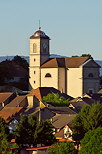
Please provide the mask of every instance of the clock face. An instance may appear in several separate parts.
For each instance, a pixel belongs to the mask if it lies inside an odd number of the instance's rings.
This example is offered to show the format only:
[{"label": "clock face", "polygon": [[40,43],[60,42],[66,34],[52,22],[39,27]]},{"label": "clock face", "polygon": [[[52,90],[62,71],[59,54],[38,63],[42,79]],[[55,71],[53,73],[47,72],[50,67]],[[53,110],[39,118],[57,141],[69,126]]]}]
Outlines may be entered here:
[{"label": "clock face", "polygon": [[43,48],[46,49],[47,47],[47,43],[44,42],[43,44]]}]

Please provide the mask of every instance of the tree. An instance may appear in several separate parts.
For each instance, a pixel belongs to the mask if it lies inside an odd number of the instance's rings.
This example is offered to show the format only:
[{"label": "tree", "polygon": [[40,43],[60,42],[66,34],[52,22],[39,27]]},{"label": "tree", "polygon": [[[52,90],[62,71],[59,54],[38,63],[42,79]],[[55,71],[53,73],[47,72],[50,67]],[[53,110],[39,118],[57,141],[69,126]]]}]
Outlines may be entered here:
[{"label": "tree", "polygon": [[4,63],[6,64],[0,63],[0,84],[4,84],[6,78],[8,80],[13,79],[13,76],[11,71],[8,66],[8,64]]},{"label": "tree", "polygon": [[55,139],[52,133],[53,132],[52,130],[53,128],[50,122],[48,121],[46,121],[39,123],[36,117],[32,114],[33,115],[22,115],[20,118],[20,120],[18,124],[17,125],[16,131],[14,133],[15,138],[18,145],[22,147],[22,146],[26,146],[28,144],[30,147],[31,145],[36,146],[38,142],[39,143],[43,144],[48,145],[54,142],[55,140]]},{"label": "tree", "polygon": [[49,93],[48,95],[43,97],[42,101],[43,101],[54,106],[61,106],[61,107],[65,106],[69,106],[70,102],[69,103],[69,99],[65,99],[62,95],[61,97],[58,93]]},{"label": "tree", "polygon": [[97,129],[91,131],[91,130],[87,132],[81,142],[81,151],[80,149],[79,154],[97,154],[95,153],[100,154],[102,153],[102,127],[98,127]]},{"label": "tree", "polygon": [[89,130],[93,130],[97,128],[98,127],[102,127],[102,104],[98,103],[96,103],[91,106],[87,105],[83,107],[79,113],[75,118],[73,121],[73,126],[72,124],[73,132],[73,136],[74,140],[80,140],[84,137],[85,133],[89,131]]},{"label": "tree", "polygon": [[9,130],[3,118],[1,116],[0,119],[0,154],[7,154],[7,152],[10,152],[10,145],[9,141],[10,139]]},{"label": "tree", "polygon": [[87,57],[91,58],[93,57],[89,54],[82,54],[81,57]]},{"label": "tree", "polygon": [[29,65],[28,62],[23,58],[20,56],[17,55],[13,58],[12,62],[13,61],[17,64],[21,66],[25,69],[28,70],[29,68],[28,69]]},{"label": "tree", "polygon": [[37,129],[36,133],[37,137],[36,136],[37,140],[37,143],[47,145],[45,146],[53,144],[56,140],[55,141],[55,136],[53,134],[53,128],[54,128],[49,120],[44,120],[40,123],[39,124],[37,127]]},{"label": "tree", "polygon": [[49,149],[48,147],[47,153],[50,154],[76,154],[77,152],[74,147],[74,145],[70,142],[60,142],[53,144]]}]

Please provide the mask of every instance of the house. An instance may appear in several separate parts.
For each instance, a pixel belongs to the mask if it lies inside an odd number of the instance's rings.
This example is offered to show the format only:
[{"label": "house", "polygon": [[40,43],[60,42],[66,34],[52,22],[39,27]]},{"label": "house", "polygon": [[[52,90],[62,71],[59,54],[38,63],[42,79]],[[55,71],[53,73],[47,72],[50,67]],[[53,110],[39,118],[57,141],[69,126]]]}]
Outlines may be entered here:
[{"label": "house", "polygon": [[2,109],[2,107],[3,107],[10,103],[16,96],[16,94],[12,92],[7,92],[3,93],[4,92],[0,93],[0,109]]},{"label": "house", "polygon": [[50,93],[55,93],[60,95],[58,96],[62,96],[67,99],[71,100],[74,98],[64,93],[62,93],[58,90],[52,87],[39,87],[35,89],[32,90],[32,92],[31,90],[27,96],[28,102],[28,106],[31,107],[35,107],[40,106],[41,107],[50,106],[52,105],[48,105],[45,101],[44,103],[42,100],[43,97],[48,95]]},{"label": "house", "polygon": [[53,116],[51,120],[52,122],[53,127],[54,125],[55,130],[55,134],[56,138],[67,138],[72,139],[72,121],[76,116],[78,114],[58,114],[54,116],[54,118]]},{"label": "house", "polygon": [[23,114],[26,108],[22,107],[4,107],[0,112],[0,116],[4,119],[8,126],[10,131],[11,132],[16,129],[16,125],[18,122],[20,118],[20,115],[22,112]]},{"label": "house", "polygon": [[82,97],[84,98],[79,97],[77,98],[76,98],[70,101],[70,103],[69,108],[70,108],[74,111],[78,113],[81,109],[82,107],[86,105],[90,105],[91,106],[94,102],[95,104],[95,100],[91,98],[87,97]]},{"label": "house", "polygon": [[30,89],[35,89],[39,87],[53,87],[64,93],[73,97],[80,97],[85,93],[95,93],[99,91],[100,84],[99,71],[100,67],[92,58],[86,57],[75,57],[55,58],[50,58],[50,52],[49,50],[50,46],[49,44],[50,38],[40,29],[34,33],[30,38],[30,58],[29,77]]},{"label": "house", "polygon": [[28,105],[27,96],[26,95],[22,96],[17,95],[10,103],[5,106],[8,107],[27,107]]}]

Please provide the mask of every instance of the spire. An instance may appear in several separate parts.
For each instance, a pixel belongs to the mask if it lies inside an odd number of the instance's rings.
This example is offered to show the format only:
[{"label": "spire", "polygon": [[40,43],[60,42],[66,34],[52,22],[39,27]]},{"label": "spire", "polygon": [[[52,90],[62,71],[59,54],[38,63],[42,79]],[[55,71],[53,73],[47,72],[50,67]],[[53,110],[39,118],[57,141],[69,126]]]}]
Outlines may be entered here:
[{"label": "spire", "polygon": [[41,30],[40,23],[40,19],[39,22],[39,30]]}]

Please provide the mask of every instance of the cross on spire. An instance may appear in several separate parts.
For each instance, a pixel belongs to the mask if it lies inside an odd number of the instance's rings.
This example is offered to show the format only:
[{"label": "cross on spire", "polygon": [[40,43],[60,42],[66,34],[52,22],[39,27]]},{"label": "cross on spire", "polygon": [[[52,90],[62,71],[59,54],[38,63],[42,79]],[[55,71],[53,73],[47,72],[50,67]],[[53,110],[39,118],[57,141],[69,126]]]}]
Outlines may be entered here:
[{"label": "cross on spire", "polygon": [[41,30],[40,23],[40,19],[39,22],[39,30]]}]

